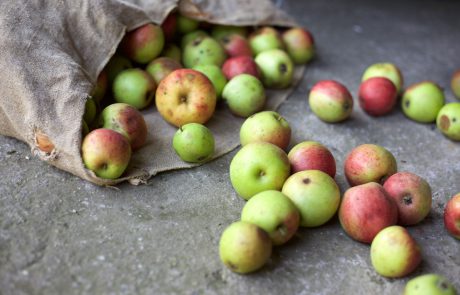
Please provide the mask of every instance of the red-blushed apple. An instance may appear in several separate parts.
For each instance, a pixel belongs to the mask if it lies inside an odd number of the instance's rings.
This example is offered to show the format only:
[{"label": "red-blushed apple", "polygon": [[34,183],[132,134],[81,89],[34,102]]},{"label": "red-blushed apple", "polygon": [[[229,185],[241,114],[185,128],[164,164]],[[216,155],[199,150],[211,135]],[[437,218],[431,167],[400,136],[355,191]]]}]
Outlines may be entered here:
[{"label": "red-blushed apple", "polygon": [[455,238],[460,240],[460,193],[458,193],[449,200],[445,208],[444,213],[444,223],[445,227],[450,234],[455,237]]},{"label": "red-blushed apple", "polygon": [[216,92],[210,80],[203,74],[197,71],[190,69],[178,69],[167,76],[161,81],[157,89],[155,101],[157,109],[162,117],[169,123],[178,127],[188,123],[196,123],[205,124],[212,116],[216,106]]},{"label": "red-blushed apple", "polygon": [[275,111],[264,111],[255,114],[247,118],[240,128],[240,141],[242,146],[246,145],[249,143],[262,141],[274,144],[284,150],[286,149],[290,142],[291,134],[291,129],[287,120]]},{"label": "red-blushed apple", "polygon": [[199,37],[188,43],[183,50],[183,54],[182,59],[184,66],[188,68],[192,68],[198,65],[206,65],[213,64],[220,67],[226,59],[226,55],[223,48],[217,41],[210,37]]},{"label": "red-blushed apple", "polygon": [[183,37],[182,35],[181,44],[181,48],[184,49],[185,49],[186,45],[198,38],[207,37],[209,37],[208,33],[202,30],[197,30],[186,34]]},{"label": "red-blushed apple", "polygon": [[164,35],[162,29],[158,26],[150,23],[142,26],[127,33],[121,42],[120,45],[121,50],[125,56],[136,62],[141,64],[145,64],[149,62],[159,55],[163,49],[164,43]]},{"label": "red-blushed apple", "polygon": [[184,161],[194,163],[201,163],[211,159],[214,153],[215,143],[212,132],[204,125],[196,123],[189,123],[180,127],[174,135],[172,145],[177,155]]},{"label": "red-blushed apple", "polygon": [[290,168],[288,159],[286,153],[281,149],[275,145],[265,142],[257,142],[248,144],[240,149],[233,158],[230,164],[230,179],[233,187],[238,194],[243,198],[247,200],[258,193],[267,190],[281,190],[282,186],[290,174]]},{"label": "red-blushed apple", "polygon": [[408,118],[421,123],[430,123],[436,120],[438,113],[445,103],[445,99],[443,91],[441,87],[435,83],[430,81],[424,81],[412,85],[404,91],[401,102],[403,112]]},{"label": "red-blushed apple", "polygon": [[101,128],[92,131],[83,139],[82,148],[81,146],[82,159],[87,169],[93,171],[98,177],[108,179],[115,179],[121,176],[128,166],[131,156],[131,148],[129,143],[125,136],[113,130]]},{"label": "red-blushed apple", "polygon": [[417,243],[405,228],[397,225],[384,228],[376,235],[371,244],[370,254],[371,262],[376,272],[385,277],[394,278],[404,277],[413,272],[420,263],[422,259],[419,245]]},{"label": "red-blushed apple", "polygon": [[278,49],[270,49],[262,52],[256,56],[255,61],[259,68],[261,73],[261,79],[263,83],[267,88],[280,89],[286,88],[290,86],[293,80],[294,65],[292,61],[285,51]]},{"label": "red-blushed apple", "polygon": [[396,88],[398,93],[401,93],[403,86],[403,77],[399,68],[395,65],[391,63],[377,63],[368,67],[363,74],[362,78],[362,82],[363,82],[370,78],[377,77],[383,77],[388,79],[392,81]]},{"label": "red-blushed apple", "polygon": [[186,34],[196,30],[200,24],[199,21],[195,20],[183,15],[179,14],[177,14],[176,19],[176,28],[178,32],[182,34]]},{"label": "red-blushed apple", "polygon": [[182,65],[173,59],[172,58],[164,57],[161,57],[157,58],[152,61],[147,65],[146,70],[152,77],[156,84],[157,86],[161,81],[162,79],[175,70],[182,68]]},{"label": "red-blushed apple", "polygon": [[336,172],[336,162],[334,157],[327,147],[317,142],[313,141],[305,141],[300,143],[295,146],[289,151],[288,156],[291,166],[291,173],[295,173],[300,171],[309,170],[319,170],[326,173],[334,179]]},{"label": "red-blushed apple", "polygon": [[300,218],[299,212],[296,207],[289,198],[279,191],[271,190],[267,190],[259,193],[253,196],[245,205],[242,210],[241,217],[241,221],[242,221],[254,224],[266,231],[272,240],[273,245],[280,245],[285,243],[292,238],[298,229]]},{"label": "red-blushed apple", "polygon": [[259,79],[260,79],[260,72],[258,67],[253,58],[248,56],[236,56],[238,57],[233,57],[226,60],[222,67],[222,71],[228,80],[230,80],[234,77],[241,74],[249,74]]},{"label": "red-blushed apple", "polygon": [[392,154],[388,150],[381,146],[373,144],[363,144],[353,149],[347,156],[344,163],[344,170],[348,183],[352,186],[358,185],[370,182],[375,182],[383,184],[387,178],[397,172],[397,165],[396,160]]},{"label": "red-blushed apple", "polygon": [[251,33],[248,39],[254,56],[256,56],[261,52],[273,49],[283,49],[284,45],[280,35],[278,31],[271,27],[262,27]]},{"label": "red-blushed apple", "polygon": [[432,194],[431,189],[427,181],[420,177],[410,172],[398,172],[389,177],[385,182],[383,186],[388,195],[393,199],[398,207],[398,224],[403,225],[413,225],[422,221],[430,212],[432,201]]},{"label": "red-blushed apple", "polygon": [[460,99],[460,69],[453,74],[451,81],[451,88],[452,92],[455,96],[456,98]]},{"label": "red-blushed apple", "polygon": [[228,82],[220,67],[219,67],[215,65],[198,65],[193,68],[193,69],[198,71],[204,74],[212,83],[216,91],[217,99],[218,100],[221,98],[223,90]]},{"label": "red-blushed apple", "polygon": [[352,238],[361,242],[370,244],[379,231],[385,228],[397,224],[398,210],[396,205],[392,199],[388,196],[383,187],[380,184],[373,182],[368,183],[352,187],[347,190],[344,195],[339,210],[339,217],[340,223],[345,232]]},{"label": "red-blushed apple", "polygon": [[93,89],[90,94],[90,96],[96,101],[94,102],[100,103],[103,99],[106,93],[106,92],[108,85],[108,76],[106,70],[102,70],[98,77],[95,85]]},{"label": "red-blushed apple", "polygon": [[103,70],[107,73],[108,87],[112,87],[113,82],[118,74],[123,71],[127,69],[129,69],[133,67],[132,62],[127,58],[121,55],[117,54],[115,54],[109,61]]},{"label": "red-blushed apple", "polygon": [[161,29],[162,29],[164,34],[165,40],[169,42],[173,41],[176,33],[177,21],[177,14],[175,13],[170,13],[166,18],[161,25]]},{"label": "red-blushed apple", "polygon": [[174,60],[180,64],[182,59],[182,55],[181,50],[177,45],[171,43],[165,45],[162,52],[161,52],[160,56],[164,57],[168,57]]},{"label": "red-blushed apple", "polygon": [[231,57],[242,56],[247,56],[252,57],[252,51],[246,38],[236,34],[231,34],[220,39],[220,42],[224,49],[227,55],[227,56]]},{"label": "red-blushed apple", "polygon": [[110,129],[118,132],[126,137],[130,143],[132,151],[136,150],[143,146],[147,137],[147,126],[143,116],[136,108],[124,103],[116,103],[108,106],[103,110],[99,119],[99,126],[103,128]]},{"label": "red-blushed apple", "polygon": [[321,80],[313,86],[309,94],[309,105],[313,113],[322,120],[326,122],[333,123],[340,122],[350,117],[353,109],[353,99],[351,94],[347,88],[339,82],[332,80]]},{"label": "red-blushed apple", "polygon": [[296,27],[286,30],[282,35],[282,39],[285,45],[287,52],[295,64],[304,64],[308,62],[313,58],[315,54],[315,50],[314,41],[313,37],[309,31],[303,28]]},{"label": "red-blushed apple", "polygon": [[231,35],[237,35],[245,38],[247,35],[247,28],[243,26],[220,25],[219,25],[216,25],[212,27],[211,34],[213,38],[220,42],[225,38]]},{"label": "red-blushed apple", "polygon": [[340,191],[334,180],[327,174],[318,170],[307,170],[292,174],[285,182],[282,188],[282,192],[291,199],[298,209],[300,213],[300,226],[307,227],[316,227],[322,225],[331,219],[335,215],[340,203]]},{"label": "red-blushed apple", "polygon": [[154,98],[156,85],[150,74],[138,68],[134,68],[125,70],[118,74],[114,81],[112,88],[115,102],[126,103],[138,109],[142,109],[148,106]]},{"label": "red-blushed apple", "polygon": [[453,285],[444,277],[440,275],[436,274],[423,274],[425,275],[420,275],[408,281],[404,289],[403,295],[458,295]]},{"label": "red-blushed apple", "polygon": [[440,110],[437,116],[436,123],[438,129],[447,137],[452,140],[456,141],[460,141],[460,102],[452,102],[444,105]]},{"label": "red-blushed apple", "polygon": [[224,88],[222,95],[223,100],[226,102],[231,112],[236,115],[242,117],[248,117],[253,114],[260,111],[264,108],[266,100],[266,96],[264,88],[261,82],[253,76],[248,74],[241,74],[236,76],[229,81]]},{"label": "red-blushed apple", "polygon": [[389,79],[382,77],[374,77],[366,80],[360,85],[359,92],[359,103],[361,107],[364,111],[370,115],[375,116],[381,116],[387,114],[392,111],[397,101],[398,92],[395,86]]},{"label": "red-blushed apple", "polygon": [[224,265],[234,272],[242,274],[250,273],[259,269],[267,263],[272,253],[272,243],[270,238],[264,230],[253,224],[241,221],[238,221],[233,223],[225,229],[221,236],[219,244],[219,252],[220,258]]}]

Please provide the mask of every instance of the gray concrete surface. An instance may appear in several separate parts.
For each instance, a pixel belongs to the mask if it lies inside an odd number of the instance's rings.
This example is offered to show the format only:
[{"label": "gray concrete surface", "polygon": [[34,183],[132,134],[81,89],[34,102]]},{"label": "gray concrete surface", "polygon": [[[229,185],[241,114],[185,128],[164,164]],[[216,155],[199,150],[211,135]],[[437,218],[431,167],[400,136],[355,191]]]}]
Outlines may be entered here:
[{"label": "gray concrete surface", "polygon": [[427,179],[433,188],[433,205],[431,213],[425,221],[408,229],[422,247],[423,262],[414,274],[404,279],[386,279],[376,274],[370,265],[369,246],[351,241],[341,229],[337,219],[317,229],[301,229],[289,244],[275,249],[270,263],[259,272],[245,276],[233,274],[222,265],[218,257],[218,245],[220,234],[227,225],[238,219],[244,202],[233,190],[229,180],[228,167],[234,152],[198,168],[160,174],[143,186],[120,185],[118,189],[98,187],[54,168],[32,156],[26,145],[13,139],[0,136],[0,294],[400,294],[408,279],[419,274],[434,272],[448,277],[460,292],[460,242],[447,235],[442,222],[443,207],[450,196],[460,191],[460,145],[443,137],[432,124],[418,124],[405,118],[399,109],[382,118],[370,118],[356,106],[352,119],[342,124],[330,125],[319,121],[308,109],[306,98],[309,89],[317,80],[336,79],[346,84],[355,96],[363,69],[376,61],[392,61],[401,67],[407,85],[426,79],[433,80],[445,87],[448,101],[454,101],[449,86],[451,72],[460,67],[460,2],[443,0],[377,1],[354,0],[350,1],[283,1],[282,6],[315,34],[319,56],[309,67],[301,84],[280,110],[291,124],[294,131],[292,145],[305,139],[316,140],[330,147],[338,163],[337,180],[343,192],[347,188],[342,171],[344,157],[354,146],[368,142],[382,144],[395,154],[400,169],[414,172]]}]

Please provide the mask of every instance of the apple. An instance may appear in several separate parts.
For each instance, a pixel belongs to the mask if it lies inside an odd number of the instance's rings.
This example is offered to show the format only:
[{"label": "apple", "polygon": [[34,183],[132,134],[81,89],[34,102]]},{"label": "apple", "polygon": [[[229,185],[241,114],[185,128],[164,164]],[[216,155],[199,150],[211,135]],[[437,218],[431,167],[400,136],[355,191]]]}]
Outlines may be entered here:
[{"label": "apple", "polygon": [[194,31],[193,31],[184,35],[181,40],[181,47],[183,50],[186,46],[188,44],[198,38],[207,37],[209,37],[208,33],[202,30],[196,30]]},{"label": "apple", "polygon": [[444,104],[445,101],[444,94],[441,88],[433,82],[429,81],[426,81],[414,84],[407,88],[403,95],[401,103],[403,112],[407,117],[415,121],[423,123],[430,123],[436,120],[438,113]]},{"label": "apple", "polygon": [[234,272],[242,274],[250,273],[259,269],[267,263],[272,253],[272,243],[270,238],[264,230],[253,224],[247,222],[239,221],[233,223],[225,229],[221,236],[219,244],[219,252],[220,258],[224,265]]},{"label": "apple", "polygon": [[133,66],[131,61],[125,57],[117,54],[115,54],[109,61],[105,67],[104,70],[107,74],[108,85],[112,85],[117,75],[124,70],[132,68]]},{"label": "apple", "polygon": [[291,168],[291,172],[294,173],[301,171],[308,170],[319,170],[327,174],[332,178],[334,178],[336,173],[336,164],[335,159],[331,152],[323,145],[317,142],[313,141],[305,141],[296,145],[290,150],[288,154],[288,158],[290,162]]},{"label": "apple", "polygon": [[[82,133],[82,138],[84,138],[90,131],[90,130],[87,123],[83,120],[82,121],[82,130],[81,135]],[[51,152],[53,148],[54,150],[54,144],[51,149],[48,151],[44,151],[47,152]]]},{"label": "apple", "polygon": [[240,26],[224,25],[214,25],[211,31],[211,36],[215,39],[220,42],[221,41],[225,38],[231,35],[237,35],[244,38],[247,36],[247,28],[245,27]]},{"label": "apple", "polygon": [[248,74],[252,75],[260,80],[260,71],[257,64],[252,57],[246,56],[238,56],[236,57],[232,57],[227,59],[224,63],[222,67],[222,71],[228,80],[230,80],[234,77],[241,74]]},{"label": "apple", "polygon": [[417,243],[405,228],[401,226],[395,225],[384,228],[378,233],[372,241],[370,254],[371,262],[376,272],[383,276],[391,278],[396,278],[403,277],[413,272],[420,263],[422,259],[420,249]]},{"label": "apple", "polygon": [[323,80],[316,83],[312,88],[309,95],[309,105],[312,112],[322,120],[326,122],[333,123],[340,122],[350,117],[353,109],[353,100],[352,96],[346,87],[337,81],[331,80]]},{"label": "apple", "polygon": [[430,212],[432,201],[431,189],[428,183],[422,178],[410,172],[398,172],[389,177],[385,182],[383,186],[388,195],[393,199],[398,207],[398,224],[403,225],[413,225],[422,221]]},{"label": "apple", "polygon": [[449,103],[443,106],[438,113],[436,121],[438,129],[446,136],[451,139],[456,141],[460,141],[460,102],[454,102],[453,103]]},{"label": "apple", "polygon": [[129,104],[138,109],[142,109],[148,106],[153,99],[156,85],[152,77],[146,72],[137,68],[125,70],[118,74],[113,83],[113,94],[116,102],[125,103]]},{"label": "apple", "polygon": [[96,101],[94,102],[100,103],[103,99],[106,93],[106,92],[108,85],[108,76],[106,70],[102,70],[98,77],[95,85],[93,89],[90,94],[90,96]]},{"label": "apple", "polygon": [[381,116],[387,114],[392,111],[397,101],[398,92],[394,84],[389,79],[382,77],[374,77],[366,80],[360,85],[359,92],[359,103],[361,107],[364,111],[370,115],[375,116]]},{"label": "apple", "polygon": [[444,277],[440,275],[436,274],[424,274],[416,277],[408,281],[405,287],[403,295],[456,295],[457,293],[453,285]]},{"label": "apple", "polygon": [[315,53],[314,39],[309,31],[305,29],[299,27],[295,27],[287,30],[282,34],[282,39],[286,47],[287,52],[295,64],[304,64],[310,61],[314,57]]},{"label": "apple", "polygon": [[188,123],[198,123],[203,124],[211,118],[214,112],[216,105],[216,92],[210,80],[203,74],[197,71],[190,69],[178,69],[167,76],[161,81],[157,89],[155,101],[157,109],[161,116],[169,123],[178,127]]},{"label": "apple", "polygon": [[445,208],[444,213],[444,223],[445,227],[449,233],[457,239],[460,239],[460,193],[458,193],[449,200]]},{"label": "apple", "polygon": [[403,86],[403,77],[399,68],[395,65],[391,63],[377,63],[368,67],[364,72],[362,78],[362,82],[363,82],[370,78],[377,77],[383,77],[388,79],[393,82],[396,88],[398,93],[401,93]]},{"label": "apple", "polygon": [[298,229],[300,217],[299,212],[296,207],[289,198],[279,191],[271,190],[266,190],[255,195],[244,205],[241,215],[241,221],[254,224],[266,231],[272,240],[273,245],[280,245],[285,243],[292,238]]},{"label": "apple", "polygon": [[283,49],[284,45],[280,35],[277,30],[271,27],[262,27],[253,32],[249,37],[249,43],[252,49],[253,55],[257,56],[261,52],[273,49]]},{"label": "apple", "polygon": [[141,64],[145,64],[149,62],[159,55],[163,49],[164,43],[164,35],[162,30],[159,26],[149,23],[131,31],[127,33],[121,42],[120,45],[121,50],[125,56],[134,61]]},{"label": "apple", "polygon": [[99,119],[99,126],[103,128],[114,130],[125,136],[129,142],[133,151],[138,149],[144,145],[147,137],[147,126],[143,116],[136,108],[124,103],[115,103],[108,106],[103,110]]},{"label": "apple", "polygon": [[260,142],[258,141],[268,142],[276,145],[282,149],[285,150],[289,144],[291,136],[291,129],[288,122],[281,115],[274,111],[263,111],[250,116],[245,120],[240,129],[240,140],[242,147],[252,142]]},{"label": "apple", "polygon": [[451,89],[453,94],[459,99],[460,99],[460,69],[453,74],[451,81]]},{"label": "apple", "polygon": [[212,132],[204,125],[197,123],[189,123],[180,127],[175,134],[173,138],[173,147],[178,156],[184,161],[194,163],[201,163],[211,159],[214,153],[215,141]]},{"label": "apple", "polygon": [[97,108],[95,100],[89,97],[87,98],[85,105],[85,112],[83,116],[83,118],[90,126],[96,117],[97,112]]},{"label": "apple", "polygon": [[300,226],[307,227],[316,227],[322,225],[331,219],[335,215],[340,203],[340,192],[338,187],[334,180],[327,174],[318,170],[307,170],[295,173],[286,180],[282,188],[282,193],[291,199],[298,209],[300,213]]},{"label": "apple", "polygon": [[181,50],[177,45],[173,44],[166,44],[163,49],[163,50],[159,56],[168,57],[174,60],[178,63],[180,64],[182,59],[182,55]]},{"label": "apple", "polygon": [[174,40],[176,32],[177,26],[177,15],[174,13],[170,13],[166,18],[161,25],[161,28],[164,34],[165,40],[170,42]]},{"label": "apple", "polygon": [[264,88],[261,82],[253,76],[248,74],[241,74],[231,79],[226,85],[222,93],[222,97],[227,104],[231,112],[236,115],[242,117],[248,117],[253,114],[262,110],[265,105],[266,100],[266,96]]},{"label": "apple", "polygon": [[229,57],[244,56],[252,57],[252,52],[251,48],[247,39],[239,35],[235,34],[231,34],[220,39],[220,43]]},{"label": "apple", "polygon": [[278,49],[273,49],[264,51],[256,56],[255,61],[261,71],[262,81],[265,86],[269,88],[279,89],[286,88],[290,86],[293,80],[293,76],[294,66],[292,61],[285,51]]},{"label": "apple", "polygon": [[121,134],[113,130],[101,128],[93,130],[84,138],[81,149],[82,159],[86,167],[87,168],[95,173],[98,177],[108,179],[115,179],[121,176],[128,166],[131,156],[131,148],[127,139]]},{"label": "apple", "polygon": [[242,198],[247,200],[256,194],[266,190],[281,190],[284,182],[289,176],[290,172],[289,162],[286,153],[278,147],[270,143],[264,142],[256,142],[248,144],[240,149],[233,158],[230,164],[230,179],[233,187]]},{"label": "apple", "polygon": [[368,183],[352,187],[347,190],[344,195],[339,210],[339,220],[342,227],[347,234],[352,238],[358,241],[370,244],[379,231],[385,228],[397,224],[398,210],[396,205],[392,199],[388,196],[383,187],[380,184],[373,182]]},{"label": "apple", "polygon": [[199,21],[190,18],[180,14],[177,14],[176,24],[176,28],[178,32],[182,34],[186,34],[196,30],[197,29],[199,25]]},{"label": "apple", "polygon": [[169,74],[175,70],[182,68],[182,65],[178,62],[171,58],[165,57],[161,57],[157,58],[152,61],[147,65],[146,70],[152,77],[155,82],[157,86],[161,81],[163,79]]},{"label": "apple", "polygon": [[218,100],[221,98],[222,94],[224,88],[227,83],[227,80],[221,69],[218,66],[214,65],[198,65],[193,68],[193,69],[198,71],[204,74],[212,83],[216,91],[217,98]]},{"label": "apple", "polygon": [[358,185],[370,182],[375,182],[383,184],[387,178],[397,172],[397,165],[396,160],[392,154],[388,150],[381,146],[373,144],[363,144],[353,149],[347,156],[344,163],[344,170],[348,183],[352,186]]},{"label": "apple", "polygon": [[220,67],[226,59],[226,55],[224,50],[220,44],[215,40],[210,37],[198,37],[191,42],[187,44],[183,50],[183,58],[182,56],[183,64],[188,68],[192,68],[197,65],[202,65],[213,64]]}]

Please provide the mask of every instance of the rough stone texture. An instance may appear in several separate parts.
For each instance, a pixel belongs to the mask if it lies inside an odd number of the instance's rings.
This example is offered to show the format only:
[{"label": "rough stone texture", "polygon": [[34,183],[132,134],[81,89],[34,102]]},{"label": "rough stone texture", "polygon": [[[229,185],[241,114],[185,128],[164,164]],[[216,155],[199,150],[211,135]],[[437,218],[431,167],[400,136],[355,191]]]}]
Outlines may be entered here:
[{"label": "rough stone texture", "polygon": [[228,166],[235,152],[197,168],[160,174],[143,186],[121,185],[117,188],[101,188],[58,170],[31,156],[26,145],[10,138],[0,136],[0,294],[400,294],[408,279],[419,274],[434,272],[448,277],[460,292],[460,243],[445,232],[441,216],[446,201],[460,190],[460,145],[443,137],[433,124],[420,124],[407,120],[399,109],[384,117],[372,118],[363,113],[356,104],[352,119],[342,124],[326,124],[317,119],[308,108],[306,97],[312,85],[322,79],[338,79],[356,95],[362,73],[367,66],[375,62],[390,61],[401,67],[407,85],[426,79],[434,80],[445,88],[448,101],[453,101],[453,96],[448,87],[451,75],[460,65],[460,20],[458,16],[460,1],[421,0],[380,2],[360,0],[344,1],[284,1],[282,6],[313,32],[318,46],[319,56],[308,68],[301,84],[279,111],[292,124],[293,134],[292,146],[302,140],[316,140],[330,147],[337,160],[338,174],[336,178],[343,192],[347,187],[342,170],[344,157],[354,146],[368,142],[382,144],[395,154],[400,170],[411,171],[425,178],[433,188],[433,209],[425,221],[408,229],[422,247],[423,263],[411,277],[394,280],[386,279],[376,274],[370,265],[369,246],[352,241],[341,229],[336,218],[318,229],[301,229],[291,243],[276,249],[268,266],[255,274],[244,276],[233,274],[222,265],[218,257],[218,245],[220,234],[227,225],[238,219],[244,202],[233,190],[229,181]]}]

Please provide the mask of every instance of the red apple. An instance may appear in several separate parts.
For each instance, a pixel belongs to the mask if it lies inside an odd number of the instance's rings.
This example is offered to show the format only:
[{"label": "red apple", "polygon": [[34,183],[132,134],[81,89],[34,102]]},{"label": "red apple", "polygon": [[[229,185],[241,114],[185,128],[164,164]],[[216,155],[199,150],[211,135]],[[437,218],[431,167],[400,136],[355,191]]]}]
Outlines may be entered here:
[{"label": "red apple", "polygon": [[120,47],[124,55],[134,61],[138,63],[145,64],[149,62],[159,55],[163,49],[164,43],[164,35],[162,29],[158,26],[150,23],[142,26],[138,28],[127,33],[121,42]]},{"label": "red apple", "polygon": [[359,101],[361,108],[369,114],[373,116],[379,116],[387,114],[393,109],[397,101],[398,92],[396,87],[389,79],[382,77],[375,77],[366,80],[362,83],[359,89]]},{"label": "red apple", "polygon": [[458,193],[449,200],[445,208],[444,215],[444,221],[445,227],[451,235],[453,235],[456,239],[460,239],[460,193]]},{"label": "red apple", "polygon": [[173,41],[173,40],[175,36],[177,24],[177,18],[176,13],[170,13],[161,25],[166,41]]},{"label": "red apple", "polygon": [[305,141],[298,144],[291,149],[288,155],[289,160],[291,165],[291,169],[292,173],[307,170],[319,170],[326,173],[334,179],[336,172],[336,164],[335,159],[330,151],[326,147],[319,143],[314,141]]},{"label": "red apple", "polygon": [[222,67],[222,70],[227,79],[230,80],[234,77],[241,74],[249,74],[259,79],[260,79],[260,72],[258,67],[253,58],[248,56],[240,56],[236,57],[233,57],[226,60]]},{"label": "red apple", "polygon": [[247,39],[240,35],[236,34],[231,34],[231,35],[223,37],[220,41],[221,44],[224,48],[226,52],[229,57],[243,56],[247,56],[252,57],[252,51],[247,40]]},{"label": "red apple", "polygon": [[96,84],[91,93],[90,94],[95,101],[95,102],[100,103],[104,97],[105,96],[108,85],[108,78],[107,74],[105,70],[102,70],[97,79]]}]

